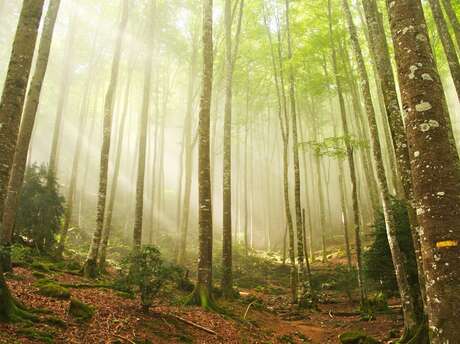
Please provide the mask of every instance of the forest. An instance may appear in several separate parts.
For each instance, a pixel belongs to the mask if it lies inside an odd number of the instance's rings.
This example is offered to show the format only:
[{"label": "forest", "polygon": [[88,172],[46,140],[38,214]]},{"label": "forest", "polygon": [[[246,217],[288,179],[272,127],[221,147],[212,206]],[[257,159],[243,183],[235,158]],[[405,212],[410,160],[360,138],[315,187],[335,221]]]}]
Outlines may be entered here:
[{"label": "forest", "polygon": [[66,343],[151,344],[175,343],[460,344],[460,0],[0,0],[0,337],[0,344],[33,343]]}]

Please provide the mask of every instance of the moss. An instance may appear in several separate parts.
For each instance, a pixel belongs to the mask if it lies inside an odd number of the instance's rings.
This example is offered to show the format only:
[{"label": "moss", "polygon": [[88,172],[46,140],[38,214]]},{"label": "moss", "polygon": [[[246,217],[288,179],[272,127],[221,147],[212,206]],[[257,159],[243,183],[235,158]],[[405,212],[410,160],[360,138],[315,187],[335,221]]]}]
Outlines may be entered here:
[{"label": "moss", "polygon": [[379,344],[379,342],[375,339],[369,336],[362,332],[357,331],[355,332],[347,332],[340,335],[339,336],[340,343],[345,344]]},{"label": "moss", "polygon": [[50,325],[62,328],[66,328],[67,327],[67,323],[63,320],[57,317],[53,316],[50,316],[46,318],[45,317],[44,322]]},{"label": "moss", "polygon": [[220,312],[219,308],[215,304],[213,297],[206,287],[197,284],[194,290],[191,295],[186,298],[185,305],[195,305],[200,306],[206,310]]},{"label": "moss", "polygon": [[51,265],[47,263],[41,262],[34,262],[29,266],[33,269],[37,271],[47,273],[51,272]]},{"label": "moss", "polygon": [[47,275],[41,272],[37,271],[33,271],[32,274],[35,278],[40,279],[46,279],[47,277]]},{"label": "moss", "polygon": [[39,287],[38,293],[41,295],[55,298],[60,299],[69,299],[71,295],[69,289],[68,289],[57,284],[52,282],[48,283],[47,283],[40,286]]},{"label": "moss", "polygon": [[123,298],[130,299],[135,299],[135,294],[128,292],[121,291],[117,291],[116,294],[117,295]]},{"label": "moss", "polygon": [[91,319],[92,318],[94,314],[94,310],[91,306],[86,304],[79,300],[74,298],[72,298],[70,304],[69,310],[69,314],[78,320],[82,321],[86,321]]},{"label": "moss", "polygon": [[38,340],[45,343],[54,343],[53,336],[53,334],[48,332],[38,330],[34,328],[22,328],[17,331],[17,334],[25,337],[32,340]]}]

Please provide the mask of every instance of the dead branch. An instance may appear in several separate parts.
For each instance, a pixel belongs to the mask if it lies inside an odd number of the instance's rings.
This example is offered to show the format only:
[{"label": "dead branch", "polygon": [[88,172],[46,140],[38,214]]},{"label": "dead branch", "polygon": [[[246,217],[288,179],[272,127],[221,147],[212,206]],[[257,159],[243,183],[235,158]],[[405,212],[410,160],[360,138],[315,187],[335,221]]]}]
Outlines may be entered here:
[{"label": "dead branch", "polygon": [[217,336],[217,333],[214,331],[210,329],[200,325],[188,320],[173,314],[167,314],[170,316],[184,323],[202,330],[209,333]]}]

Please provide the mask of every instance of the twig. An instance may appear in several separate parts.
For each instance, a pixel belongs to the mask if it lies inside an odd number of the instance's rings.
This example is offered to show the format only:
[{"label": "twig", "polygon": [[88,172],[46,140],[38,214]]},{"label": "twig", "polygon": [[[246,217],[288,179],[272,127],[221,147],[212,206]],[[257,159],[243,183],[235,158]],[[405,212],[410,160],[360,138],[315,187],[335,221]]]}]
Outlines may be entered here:
[{"label": "twig", "polygon": [[176,315],[170,313],[169,316],[170,316],[185,323],[189,325],[197,328],[209,333],[217,336],[217,333],[214,331],[210,329],[195,323],[186,319],[180,317]]},{"label": "twig", "polygon": [[328,314],[329,314],[330,318],[333,319],[334,317],[332,314],[332,310],[330,310]]},{"label": "twig", "polygon": [[245,320],[247,315],[250,308],[256,301],[255,300],[253,301],[248,305],[243,317],[244,321]]},{"label": "twig", "polygon": [[136,344],[136,343],[128,338],[122,336],[117,334],[114,334],[114,336],[124,340],[132,344]]}]

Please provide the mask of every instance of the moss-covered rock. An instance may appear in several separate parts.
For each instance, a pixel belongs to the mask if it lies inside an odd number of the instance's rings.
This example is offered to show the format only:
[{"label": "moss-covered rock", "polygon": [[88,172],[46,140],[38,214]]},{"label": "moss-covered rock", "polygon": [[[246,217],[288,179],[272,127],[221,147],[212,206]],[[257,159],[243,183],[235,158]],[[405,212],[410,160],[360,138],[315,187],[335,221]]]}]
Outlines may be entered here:
[{"label": "moss-covered rock", "polygon": [[40,295],[61,299],[69,299],[71,295],[70,290],[55,283],[51,282],[49,283],[45,283],[39,286],[38,294],[39,293]]},{"label": "moss-covered rock", "polygon": [[94,314],[94,310],[91,306],[86,304],[79,300],[74,298],[72,298],[70,303],[69,310],[69,314],[78,320],[82,321],[86,321],[91,319],[92,318]]},{"label": "moss-covered rock", "polygon": [[340,335],[339,336],[340,343],[345,344],[379,344],[380,342],[362,332],[356,331],[357,332],[353,331],[354,332],[347,332]]}]

